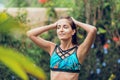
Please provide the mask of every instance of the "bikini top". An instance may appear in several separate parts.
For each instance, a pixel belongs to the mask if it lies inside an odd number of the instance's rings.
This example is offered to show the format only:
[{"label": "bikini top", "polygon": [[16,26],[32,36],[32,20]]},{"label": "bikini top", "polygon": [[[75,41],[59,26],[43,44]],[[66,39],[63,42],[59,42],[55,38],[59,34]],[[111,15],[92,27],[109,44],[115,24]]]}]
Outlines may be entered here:
[{"label": "bikini top", "polygon": [[77,54],[77,48],[79,47],[75,46],[67,50],[63,50],[58,46],[56,44],[56,46],[51,56],[50,61],[50,69],[53,71],[57,71],[68,72],[79,73],[80,72],[81,64],[80,65],[76,52]]}]

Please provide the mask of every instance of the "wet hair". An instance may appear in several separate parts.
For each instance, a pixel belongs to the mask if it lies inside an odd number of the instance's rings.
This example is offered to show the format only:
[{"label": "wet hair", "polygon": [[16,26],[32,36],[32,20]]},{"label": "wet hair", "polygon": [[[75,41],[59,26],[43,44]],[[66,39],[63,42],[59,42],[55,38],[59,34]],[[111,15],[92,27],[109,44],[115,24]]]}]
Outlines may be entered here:
[{"label": "wet hair", "polygon": [[67,19],[69,23],[71,26],[72,30],[75,30],[75,32],[73,36],[72,37],[72,43],[76,45],[78,44],[77,39],[77,29],[75,24],[70,16],[66,16],[64,17],[60,17],[60,19]]}]

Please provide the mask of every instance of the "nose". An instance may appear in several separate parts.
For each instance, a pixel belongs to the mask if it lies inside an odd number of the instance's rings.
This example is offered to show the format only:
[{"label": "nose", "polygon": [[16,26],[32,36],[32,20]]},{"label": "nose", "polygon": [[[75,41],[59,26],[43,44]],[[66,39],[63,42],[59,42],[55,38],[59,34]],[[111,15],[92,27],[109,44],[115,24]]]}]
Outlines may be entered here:
[{"label": "nose", "polygon": [[64,30],[62,26],[60,29],[61,32]]}]

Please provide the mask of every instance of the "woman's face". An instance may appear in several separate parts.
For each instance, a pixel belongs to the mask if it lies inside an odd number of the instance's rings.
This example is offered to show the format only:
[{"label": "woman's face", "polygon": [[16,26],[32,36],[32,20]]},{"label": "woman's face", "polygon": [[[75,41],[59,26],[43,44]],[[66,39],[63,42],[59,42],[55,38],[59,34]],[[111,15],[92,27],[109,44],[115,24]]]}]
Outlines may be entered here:
[{"label": "woman's face", "polygon": [[72,35],[74,35],[75,31],[76,30],[72,30],[71,25],[70,25],[68,20],[66,19],[60,19],[57,23],[57,35],[60,40],[65,40],[72,39]]}]

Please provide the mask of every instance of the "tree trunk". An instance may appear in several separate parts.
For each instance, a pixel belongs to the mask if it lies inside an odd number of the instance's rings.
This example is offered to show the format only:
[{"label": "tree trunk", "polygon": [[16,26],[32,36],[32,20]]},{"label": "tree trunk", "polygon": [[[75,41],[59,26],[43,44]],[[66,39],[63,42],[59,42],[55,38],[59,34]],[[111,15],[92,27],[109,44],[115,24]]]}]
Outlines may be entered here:
[{"label": "tree trunk", "polygon": [[90,17],[91,11],[90,2],[87,1],[89,0],[84,0],[85,7],[85,11],[86,23],[90,24]]}]

